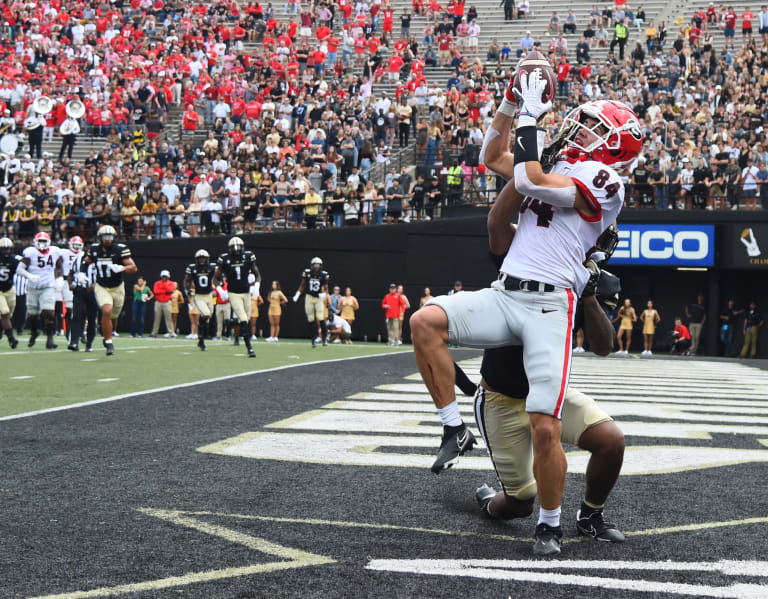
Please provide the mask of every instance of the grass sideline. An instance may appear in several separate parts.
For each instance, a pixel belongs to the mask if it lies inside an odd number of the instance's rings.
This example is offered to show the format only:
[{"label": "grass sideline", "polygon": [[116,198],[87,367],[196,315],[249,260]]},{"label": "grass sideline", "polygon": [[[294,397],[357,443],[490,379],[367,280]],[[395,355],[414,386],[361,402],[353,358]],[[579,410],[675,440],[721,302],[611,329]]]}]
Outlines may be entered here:
[{"label": "grass sideline", "polygon": [[200,352],[194,340],[134,338],[123,336],[115,340],[116,355],[108,359],[98,337],[91,353],[67,351],[63,338],[57,338],[58,350],[44,350],[44,340],[27,349],[27,337],[21,338],[19,347],[14,351],[0,345],[0,382],[4,391],[0,396],[0,417],[100,399],[106,397],[289,365],[390,352],[410,351],[410,346],[390,347],[382,343],[331,344],[313,349],[308,340],[282,340],[278,343],[255,342],[256,359],[247,358],[244,345],[234,347],[231,341],[207,342],[208,352]]}]

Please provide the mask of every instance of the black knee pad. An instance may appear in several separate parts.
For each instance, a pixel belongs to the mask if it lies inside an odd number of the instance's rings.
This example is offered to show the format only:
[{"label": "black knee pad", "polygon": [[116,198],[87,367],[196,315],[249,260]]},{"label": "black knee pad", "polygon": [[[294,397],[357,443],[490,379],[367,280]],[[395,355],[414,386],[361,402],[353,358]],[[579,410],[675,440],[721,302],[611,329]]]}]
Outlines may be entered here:
[{"label": "black knee pad", "polygon": [[243,321],[238,323],[240,328],[239,332],[241,336],[246,337],[244,336],[250,337],[250,330],[249,323],[245,321]]},{"label": "black knee pad", "polygon": [[43,310],[40,315],[41,320],[44,326],[51,325],[55,323],[55,315],[53,311]]}]

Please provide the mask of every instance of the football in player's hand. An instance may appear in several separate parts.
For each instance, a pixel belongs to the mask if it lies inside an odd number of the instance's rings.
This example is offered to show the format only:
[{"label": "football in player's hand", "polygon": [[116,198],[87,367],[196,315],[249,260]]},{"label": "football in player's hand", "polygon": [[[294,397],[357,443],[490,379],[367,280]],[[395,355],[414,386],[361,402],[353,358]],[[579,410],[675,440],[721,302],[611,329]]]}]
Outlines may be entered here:
[{"label": "football in player's hand", "polygon": [[517,92],[521,92],[520,81],[520,74],[524,72],[530,76],[534,71],[539,70],[539,76],[547,83],[542,96],[542,101],[545,102],[552,100],[555,96],[557,79],[555,72],[550,63],[545,56],[538,51],[533,50],[519,61],[516,68],[513,81],[513,87]]}]

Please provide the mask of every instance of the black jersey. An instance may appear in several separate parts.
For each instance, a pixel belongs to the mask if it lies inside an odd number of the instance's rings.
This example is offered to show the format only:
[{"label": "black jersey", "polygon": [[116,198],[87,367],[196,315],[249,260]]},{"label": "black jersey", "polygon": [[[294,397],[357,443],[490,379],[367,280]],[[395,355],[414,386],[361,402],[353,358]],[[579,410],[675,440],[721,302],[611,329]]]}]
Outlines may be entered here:
[{"label": "black jersey", "polygon": [[302,279],[305,283],[305,289],[307,294],[317,297],[322,290],[323,286],[328,284],[329,274],[324,269],[317,272],[310,268],[306,268],[302,273]]},{"label": "black jersey", "polygon": [[129,248],[125,244],[119,243],[114,243],[106,249],[99,243],[90,244],[88,251],[88,255],[91,261],[96,267],[96,282],[103,287],[111,288],[119,286],[123,283],[123,272],[116,273],[111,270],[111,264],[123,265],[124,259],[131,258],[131,253]]},{"label": "black jersey", "polygon": [[195,292],[199,294],[210,294],[212,291],[212,287],[213,275],[215,271],[215,266],[209,263],[205,267],[201,267],[194,263],[188,265],[185,272],[187,276],[191,279],[195,289]]},{"label": "black jersey", "polygon": [[256,256],[250,251],[247,250],[238,256],[233,257],[230,253],[221,254],[217,261],[217,266],[226,277],[227,279],[229,293],[249,293],[250,287],[248,280],[248,275],[252,270],[256,263]]},{"label": "black jersey", "polygon": [[7,256],[0,256],[0,292],[6,292],[11,290],[14,285],[13,280],[17,267],[21,260],[21,257],[17,255],[12,254]]}]

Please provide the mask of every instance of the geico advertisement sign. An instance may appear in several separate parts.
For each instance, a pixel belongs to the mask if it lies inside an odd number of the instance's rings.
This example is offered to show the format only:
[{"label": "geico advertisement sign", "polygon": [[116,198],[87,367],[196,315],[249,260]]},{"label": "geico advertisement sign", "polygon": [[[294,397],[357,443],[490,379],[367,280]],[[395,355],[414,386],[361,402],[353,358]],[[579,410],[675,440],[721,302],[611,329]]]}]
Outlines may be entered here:
[{"label": "geico advertisement sign", "polygon": [[619,224],[619,242],[610,263],[625,264],[685,266],[712,266],[714,262],[714,225],[643,225]]}]

